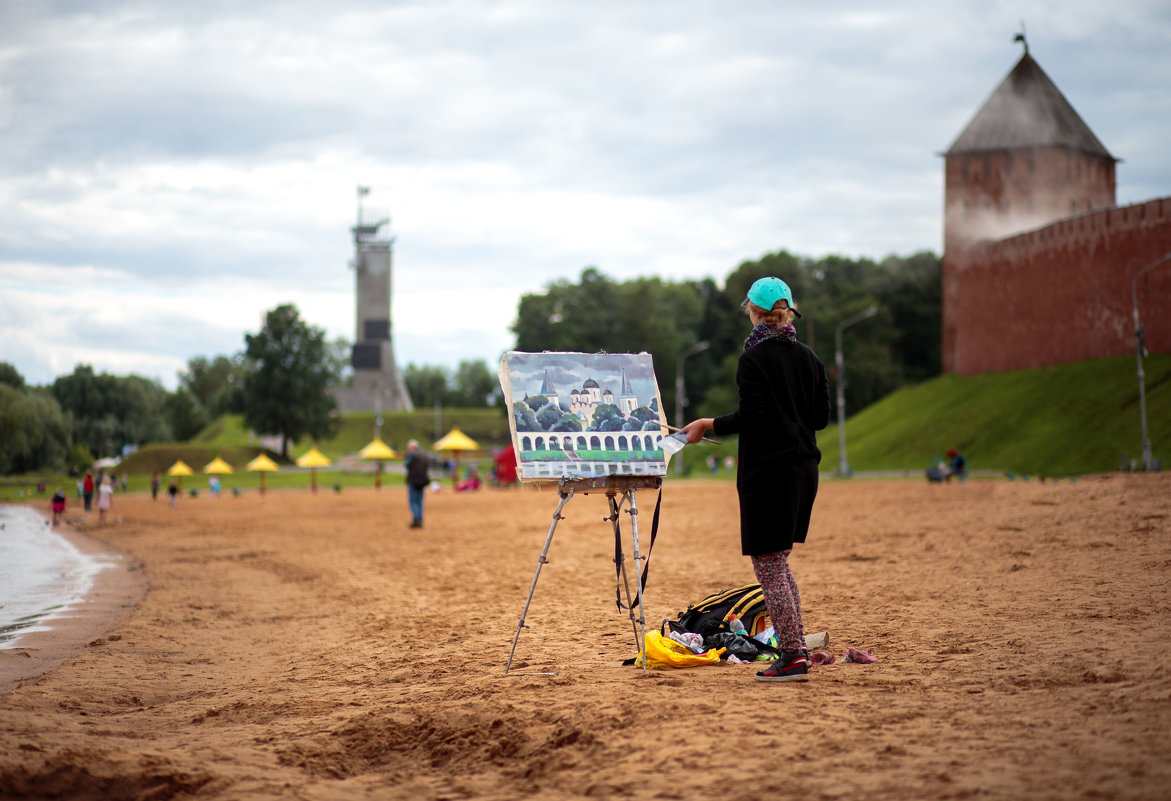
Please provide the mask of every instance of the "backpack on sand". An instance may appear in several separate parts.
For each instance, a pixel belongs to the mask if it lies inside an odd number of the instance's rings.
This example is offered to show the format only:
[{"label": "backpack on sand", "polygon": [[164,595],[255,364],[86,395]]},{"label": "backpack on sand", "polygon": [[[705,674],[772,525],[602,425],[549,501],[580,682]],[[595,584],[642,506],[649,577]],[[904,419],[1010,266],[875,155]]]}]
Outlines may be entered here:
[{"label": "backpack on sand", "polygon": [[728,631],[727,621],[735,614],[741,621],[750,637],[766,629],[770,624],[760,584],[755,583],[714,593],[691,605],[677,616],[675,621],[664,619],[659,631],[666,633],[667,629],[697,633],[705,637],[715,633]]}]

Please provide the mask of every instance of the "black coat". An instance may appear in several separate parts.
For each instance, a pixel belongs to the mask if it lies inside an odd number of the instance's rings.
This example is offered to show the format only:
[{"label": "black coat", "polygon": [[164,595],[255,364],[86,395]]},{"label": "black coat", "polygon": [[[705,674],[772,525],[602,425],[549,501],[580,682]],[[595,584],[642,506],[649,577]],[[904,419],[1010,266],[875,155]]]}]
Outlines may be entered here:
[{"label": "black coat", "polygon": [[736,377],[740,406],[735,412],[715,418],[713,429],[717,435],[738,434],[737,490],[739,495],[742,551],[744,555],[760,555],[792,549],[794,543],[805,541],[818,484],[819,451],[814,432],[827,426],[830,412],[827,375],[823,363],[811,349],[798,342],[768,339],[740,355]]}]

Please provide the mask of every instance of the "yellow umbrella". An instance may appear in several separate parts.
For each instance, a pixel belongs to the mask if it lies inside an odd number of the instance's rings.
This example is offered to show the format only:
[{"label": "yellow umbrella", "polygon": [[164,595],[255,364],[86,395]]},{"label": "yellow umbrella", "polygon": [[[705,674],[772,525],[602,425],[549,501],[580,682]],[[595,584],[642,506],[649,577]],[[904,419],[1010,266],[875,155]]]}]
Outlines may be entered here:
[{"label": "yellow umbrella", "polygon": [[202,472],[209,474],[230,474],[234,472],[233,467],[217,455],[215,458],[204,467]]},{"label": "yellow umbrella", "polygon": [[[234,472],[233,467],[218,455],[203,468],[203,472],[210,475],[217,476],[224,474],[230,474]],[[218,496],[220,489],[218,477],[214,481],[209,480],[212,497]]]},{"label": "yellow umbrella", "polygon": [[274,462],[263,452],[262,452],[245,466],[248,471],[253,471],[260,472],[260,486],[259,490],[262,497],[265,493],[265,473],[269,471],[275,471],[279,470],[279,466]]},{"label": "yellow umbrella", "polygon": [[182,491],[182,476],[194,475],[192,469],[180,458],[168,469],[167,474],[171,476],[179,477],[178,485],[178,489]]},{"label": "yellow umbrella", "polygon": [[319,467],[328,467],[333,463],[314,446],[304,454],[296,459],[296,464],[300,467],[307,467],[311,469],[311,478],[312,492],[317,493],[317,484],[316,469]]},{"label": "yellow umbrella", "polygon": [[380,489],[381,483],[382,460],[397,458],[398,454],[388,446],[378,437],[377,437],[366,446],[359,452],[360,458],[376,460],[375,487]]},{"label": "yellow umbrella", "polygon": [[458,483],[459,477],[458,465],[459,451],[464,450],[477,450],[480,446],[457,427],[453,427],[449,433],[435,443],[433,447],[434,450],[451,450],[454,455],[454,470],[453,481]]}]

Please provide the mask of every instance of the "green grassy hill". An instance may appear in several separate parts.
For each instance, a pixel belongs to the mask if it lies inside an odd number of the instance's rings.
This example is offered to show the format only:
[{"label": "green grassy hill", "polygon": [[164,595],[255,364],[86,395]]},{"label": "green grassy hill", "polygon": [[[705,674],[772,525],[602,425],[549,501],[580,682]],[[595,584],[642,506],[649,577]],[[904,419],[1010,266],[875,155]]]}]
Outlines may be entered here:
[{"label": "green grassy hill", "polygon": [[[1141,455],[1141,428],[1135,358],[1093,360],[1055,367],[963,377],[948,375],[894,393],[849,419],[846,428],[847,457],[852,470],[925,469],[932,457],[953,446],[967,455],[973,468],[1057,476],[1114,471]],[[1144,361],[1148,433],[1155,457],[1171,458],[1171,353],[1149,357]],[[838,437],[835,425],[819,436],[824,455],[823,466],[830,470],[838,466]]]},{"label": "green grassy hill", "polygon": [[[853,472],[906,470],[921,476],[933,457],[954,446],[968,456],[972,469],[1054,476],[1078,475],[1114,471],[1141,456],[1141,428],[1135,358],[1092,360],[1055,367],[963,377],[947,375],[901,389],[849,418],[846,427],[847,463]],[[1144,360],[1148,432],[1154,456],[1171,466],[1171,354],[1158,354]],[[734,440],[715,447],[703,445],[686,449],[687,467],[694,476],[708,472],[703,464],[708,454],[735,455]],[[818,433],[823,472],[835,472],[839,466],[837,424]]]}]

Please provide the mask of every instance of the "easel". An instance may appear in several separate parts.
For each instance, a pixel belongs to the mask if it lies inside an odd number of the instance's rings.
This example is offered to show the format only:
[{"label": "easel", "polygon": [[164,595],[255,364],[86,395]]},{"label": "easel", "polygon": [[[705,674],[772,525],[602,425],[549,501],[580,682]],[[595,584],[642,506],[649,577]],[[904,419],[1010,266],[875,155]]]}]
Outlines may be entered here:
[{"label": "easel", "polygon": [[[642,652],[646,631],[642,581],[636,566],[646,558],[640,552],[636,490],[641,489],[661,489],[662,478],[657,476],[604,476],[606,477],[562,480],[558,486],[559,500],[538,560],[536,571],[520,618],[504,674],[509,673],[521,631],[525,626],[525,621],[543,565],[547,563],[547,556],[558,522],[563,518],[561,512],[575,494],[588,494],[592,492],[604,492],[607,498],[610,514],[602,521],[610,521],[615,535],[616,593],[621,609],[623,589],[634,635],[636,648]],[[632,596],[622,546],[620,515],[623,504],[629,504],[627,512],[631,517],[633,560],[636,570],[636,586]],[[535,672],[520,675],[556,675],[555,673]],[[635,602],[639,612],[635,618]],[[647,671],[644,660],[643,671],[645,676]]]}]

